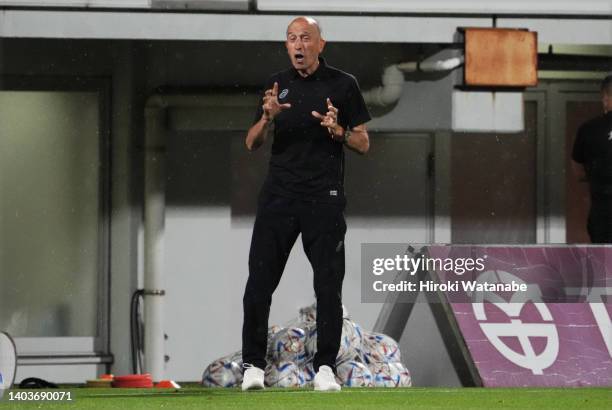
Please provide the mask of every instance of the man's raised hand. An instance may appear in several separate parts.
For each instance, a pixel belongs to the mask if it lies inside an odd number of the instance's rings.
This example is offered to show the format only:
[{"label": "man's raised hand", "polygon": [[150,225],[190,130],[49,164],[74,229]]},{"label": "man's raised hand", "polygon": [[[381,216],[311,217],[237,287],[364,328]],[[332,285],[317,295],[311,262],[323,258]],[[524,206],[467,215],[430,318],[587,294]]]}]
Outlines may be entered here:
[{"label": "man's raised hand", "polygon": [[324,115],[319,113],[315,111],[312,111],[312,115],[316,118],[321,120],[321,126],[326,127],[332,139],[340,141],[344,138],[344,131],[342,127],[337,123],[338,115],[338,109],[334,107],[330,99],[328,97],[326,101],[327,105],[327,113]]},{"label": "man's raised hand", "polygon": [[269,122],[273,120],[276,115],[282,111],[290,108],[291,104],[287,103],[283,104],[279,104],[278,97],[278,83],[274,82],[273,88],[266,90],[263,99],[263,115],[262,117],[264,120]]}]

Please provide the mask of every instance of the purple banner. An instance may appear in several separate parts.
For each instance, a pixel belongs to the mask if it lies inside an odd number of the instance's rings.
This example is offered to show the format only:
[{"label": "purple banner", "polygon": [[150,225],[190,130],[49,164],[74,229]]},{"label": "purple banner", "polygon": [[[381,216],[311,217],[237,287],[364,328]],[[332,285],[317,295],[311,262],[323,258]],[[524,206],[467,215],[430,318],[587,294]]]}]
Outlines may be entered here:
[{"label": "purple banner", "polygon": [[[536,247],[428,246],[427,255],[438,258],[454,258],[469,255],[473,257],[486,257],[486,269],[473,279],[506,282],[512,280],[524,282],[536,290],[534,300],[513,301],[511,294],[497,294],[491,292],[483,296],[482,303],[451,303],[452,310],[468,349],[484,385],[488,387],[551,386],[612,386],[612,305],[608,303],[612,294],[612,247]],[[556,293],[552,299],[558,300],[560,289],[568,296],[581,296],[581,303],[544,303],[547,294]],[[445,272],[436,272],[442,281]],[[544,298],[537,298],[538,290]]]}]

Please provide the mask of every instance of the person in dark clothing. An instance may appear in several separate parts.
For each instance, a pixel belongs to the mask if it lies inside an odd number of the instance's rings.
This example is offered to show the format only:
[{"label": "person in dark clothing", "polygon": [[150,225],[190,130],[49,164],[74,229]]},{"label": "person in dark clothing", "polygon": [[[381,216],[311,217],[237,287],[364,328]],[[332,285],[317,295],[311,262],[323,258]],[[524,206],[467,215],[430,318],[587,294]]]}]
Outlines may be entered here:
[{"label": "person in dark clothing", "polygon": [[601,84],[601,94],[604,114],[588,121],[581,125],[577,133],[573,148],[572,155],[574,169],[581,180],[588,181],[589,185],[591,204],[587,224],[588,232],[592,243],[612,243],[612,75],[608,75]]},{"label": "person in dark clothing", "polygon": [[317,350],[313,363],[316,374],[314,382],[315,390],[340,390],[334,376],[336,357],[339,349],[342,327],[342,307],[341,294],[345,267],[344,238],[346,227],[343,213],[346,202],[344,192],[344,146],[364,155],[369,150],[369,139],[365,123],[371,119],[355,78],[351,75],[328,65],[320,55],[325,45],[318,22],[310,17],[297,17],[287,27],[286,47],[292,67],[271,76],[265,84],[262,104],[257,110],[253,124],[246,136],[246,147],[252,152],[264,143],[273,124],[273,141],[268,174],[259,197],[249,256],[249,275],[243,299],[244,315],[242,338],[242,355],[245,368],[242,390],[263,388],[271,297],[279,282],[292,247],[301,232],[304,250],[314,271],[314,287],[317,305]]}]

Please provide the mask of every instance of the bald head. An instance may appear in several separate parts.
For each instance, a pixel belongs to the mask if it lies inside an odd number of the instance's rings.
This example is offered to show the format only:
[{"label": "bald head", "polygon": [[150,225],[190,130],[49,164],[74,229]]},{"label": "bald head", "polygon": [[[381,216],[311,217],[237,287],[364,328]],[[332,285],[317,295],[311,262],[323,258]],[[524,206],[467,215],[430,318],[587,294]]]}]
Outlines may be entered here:
[{"label": "bald head", "polygon": [[305,77],[313,73],[317,68],[319,64],[319,56],[323,51],[326,41],[322,39],[320,25],[314,18],[304,16],[300,16],[293,19],[287,27],[287,35],[286,46],[288,54],[293,66],[301,75]]},{"label": "bald head", "polygon": [[300,16],[295,18],[289,23],[289,24],[287,28],[287,34],[289,33],[294,23],[305,23],[306,25],[311,27],[315,29],[318,35],[321,36],[322,34],[322,30],[319,22],[315,19],[311,17],[307,16]]}]

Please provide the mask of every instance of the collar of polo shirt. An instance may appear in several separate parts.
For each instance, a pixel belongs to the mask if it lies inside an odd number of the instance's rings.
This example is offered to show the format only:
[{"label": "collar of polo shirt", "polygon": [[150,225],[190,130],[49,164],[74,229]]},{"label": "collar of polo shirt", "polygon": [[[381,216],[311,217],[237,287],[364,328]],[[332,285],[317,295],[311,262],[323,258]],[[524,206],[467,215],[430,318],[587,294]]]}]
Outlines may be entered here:
[{"label": "collar of polo shirt", "polygon": [[304,77],[294,68],[292,66],[293,73],[295,78],[301,79],[304,80],[324,78],[324,75],[326,71],[327,67],[326,60],[322,57],[320,56],[318,57],[319,65],[315,71],[311,75]]}]

